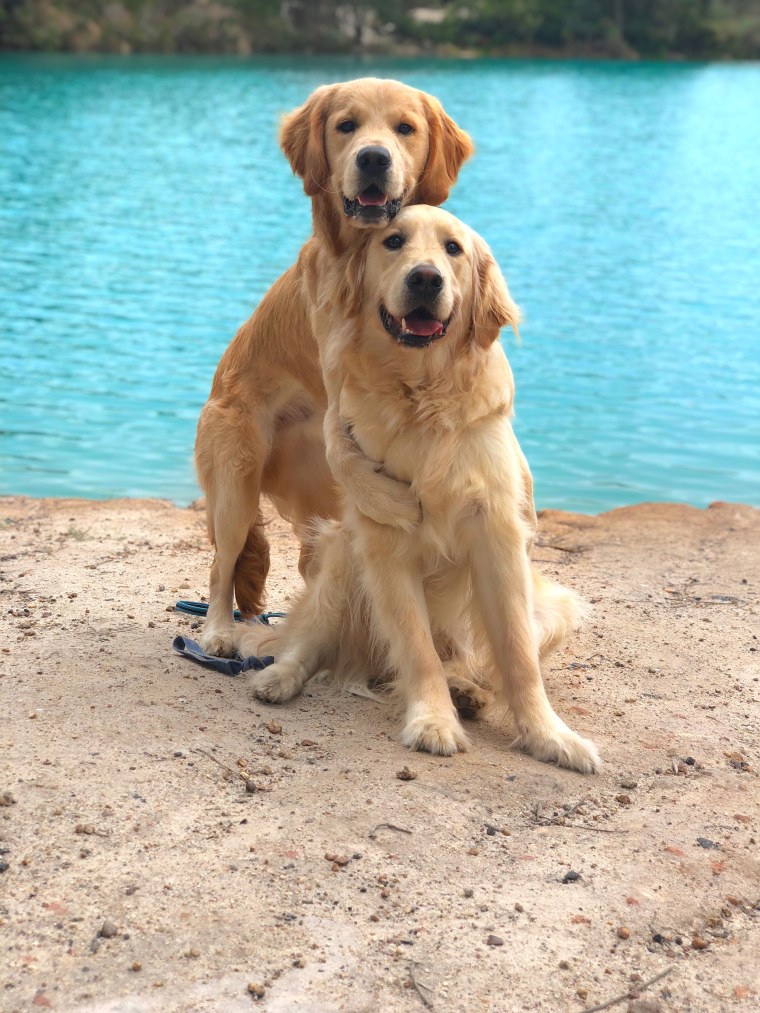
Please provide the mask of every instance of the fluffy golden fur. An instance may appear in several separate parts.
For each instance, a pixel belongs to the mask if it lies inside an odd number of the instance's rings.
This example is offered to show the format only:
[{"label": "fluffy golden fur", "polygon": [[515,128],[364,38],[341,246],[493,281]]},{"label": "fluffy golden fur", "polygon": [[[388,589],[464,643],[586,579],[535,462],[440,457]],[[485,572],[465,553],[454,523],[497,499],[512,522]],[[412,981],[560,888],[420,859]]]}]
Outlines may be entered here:
[{"label": "fluffy golden fur", "polygon": [[[367,231],[385,225],[396,209],[407,203],[440,203],[445,199],[473,145],[433,97],[393,80],[364,79],[318,88],[304,105],[283,119],[281,147],[312,200],[314,235],[302,250],[298,262],[275,283],[250,319],[243,325],[221,359],[196,432],[196,467],[207,500],[208,531],[216,552],[211,572],[209,613],[202,644],[210,653],[227,654],[234,652],[233,589],[241,612],[251,616],[262,610],[269,557],[259,509],[261,492],[268,495],[282,515],[292,521],[302,542],[312,518],[340,516],[340,502],[336,484],[325,461],[322,421],[326,398],[312,323],[311,293],[305,282],[305,267],[318,256],[339,257],[360,242]],[[386,150],[389,164],[380,182],[386,204],[361,206],[362,188],[366,183],[358,156],[369,146]],[[308,561],[308,544],[301,553],[302,572]]]},{"label": "fluffy golden fur", "polygon": [[[410,747],[448,755],[468,745],[446,683],[467,686],[484,678],[511,713],[517,732],[517,743],[535,757],[585,772],[595,771],[600,763],[595,746],[575,733],[553,712],[540,672],[540,655],[560,643],[577,622],[580,604],[572,592],[546,581],[531,569],[528,552],[536,529],[530,472],[511,427],[513,380],[507,359],[497,339],[501,326],[517,324],[518,311],[484,240],[440,208],[406,207],[386,230],[370,235],[360,251],[312,265],[321,310],[331,322],[322,332],[322,355],[331,401],[328,417],[328,460],[337,462],[346,491],[344,520],[321,526],[304,593],[266,646],[277,662],[251,679],[255,694],[269,702],[290,699],[317,672],[326,668],[341,676],[394,677],[405,707],[402,741]],[[409,510],[376,519],[370,486],[378,476],[394,483],[390,494],[404,489]],[[264,631],[260,625],[240,632],[243,654],[261,649]],[[453,642],[457,649],[447,657],[445,645]]]}]

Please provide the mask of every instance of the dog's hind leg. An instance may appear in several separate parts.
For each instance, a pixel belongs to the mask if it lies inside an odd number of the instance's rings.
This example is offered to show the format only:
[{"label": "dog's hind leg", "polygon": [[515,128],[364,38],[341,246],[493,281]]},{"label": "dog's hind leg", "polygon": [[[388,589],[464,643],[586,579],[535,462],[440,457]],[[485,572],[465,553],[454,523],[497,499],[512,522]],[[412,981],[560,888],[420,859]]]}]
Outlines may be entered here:
[{"label": "dog's hind leg", "polygon": [[[258,698],[273,703],[286,701],[298,694],[309,679],[319,671],[333,664],[337,656],[348,603],[348,551],[346,539],[341,524],[334,522],[324,526],[317,540],[306,589],[285,620],[277,626],[273,640],[266,645],[275,653],[276,663],[249,676],[249,685]],[[240,646],[241,653],[255,652],[261,640],[261,632],[254,627],[248,635],[243,636]]]}]

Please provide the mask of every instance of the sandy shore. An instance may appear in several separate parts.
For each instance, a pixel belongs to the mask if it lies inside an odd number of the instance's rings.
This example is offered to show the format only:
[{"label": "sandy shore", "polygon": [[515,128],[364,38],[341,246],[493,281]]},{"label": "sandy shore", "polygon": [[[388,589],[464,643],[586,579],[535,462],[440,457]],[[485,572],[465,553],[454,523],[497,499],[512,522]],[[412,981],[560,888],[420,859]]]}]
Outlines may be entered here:
[{"label": "sandy shore", "polygon": [[[316,686],[284,708],[267,707],[249,698],[242,681],[209,672],[171,653],[171,639],[194,623],[172,611],[174,600],[205,595],[210,556],[202,512],[142,501],[0,500],[0,559],[2,604],[0,806],[0,1008],[108,1011],[415,1011],[579,1011],[628,993],[665,971],[637,1000],[625,998],[613,1009],[706,1011],[758,1008],[760,771],[760,510],[720,503],[704,511],[669,505],[630,507],[595,517],[548,512],[534,556],[541,567],[594,602],[594,619],[547,666],[545,678],[558,711],[598,744],[606,766],[589,778],[541,764],[511,750],[503,732],[482,722],[471,723],[472,752],[446,760],[404,751],[384,705]],[[270,604],[285,608],[298,583],[294,542],[285,525],[273,521]],[[418,775],[406,783],[395,776],[406,764]],[[261,790],[246,793],[243,770]]]}]

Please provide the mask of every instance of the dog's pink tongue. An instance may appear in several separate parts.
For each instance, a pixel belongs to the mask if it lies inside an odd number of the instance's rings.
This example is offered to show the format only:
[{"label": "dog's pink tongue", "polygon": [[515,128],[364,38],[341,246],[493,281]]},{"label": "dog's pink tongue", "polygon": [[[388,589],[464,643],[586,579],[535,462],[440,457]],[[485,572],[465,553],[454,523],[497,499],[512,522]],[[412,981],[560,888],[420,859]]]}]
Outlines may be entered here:
[{"label": "dog's pink tongue", "polygon": [[359,193],[357,198],[360,205],[363,206],[383,206],[387,200],[386,195],[378,190],[376,191],[365,190],[364,192]]},{"label": "dog's pink tongue", "polygon": [[443,325],[440,321],[432,319],[406,319],[406,329],[408,332],[418,336],[431,336],[440,333],[443,329]]}]

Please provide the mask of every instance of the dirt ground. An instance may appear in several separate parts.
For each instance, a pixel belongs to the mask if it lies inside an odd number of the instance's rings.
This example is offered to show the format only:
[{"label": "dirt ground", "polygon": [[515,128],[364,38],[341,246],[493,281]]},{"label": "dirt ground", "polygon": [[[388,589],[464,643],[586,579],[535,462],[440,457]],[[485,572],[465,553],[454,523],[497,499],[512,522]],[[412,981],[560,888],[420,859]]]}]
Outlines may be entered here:
[{"label": "dirt ground", "polygon": [[[215,674],[171,653],[176,632],[192,636],[195,622],[172,611],[177,597],[199,600],[206,592],[210,557],[202,511],[143,501],[0,500],[1,634],[0,681],[0,1008],[93,1011],[417,1011],[582,1011],[619,997],[620,1011],[760,1010],[760,789],[760,620],[760,510],[720,503],[704,511],[673,505],[644,505],[594,517],[545,513],[535,556],[541,569],[580,591],[594,606],[593,618],[546,667],[545,678],[557,711],[598,744],[605,763],[602,773],[588,777],[544,765],[512,750],[504,731],[479,721],[470,726],[473,750],[448,760],[406,752],[397,740],[398,726],[383,704],[315,685],[288,706],[266,706],[248,696],[243,680]],[[271,606],[285,608],[298,583],[294,542],[284,524],[272,522]],[[396,775],[406,765],[418,776],[405,782]]]}]

